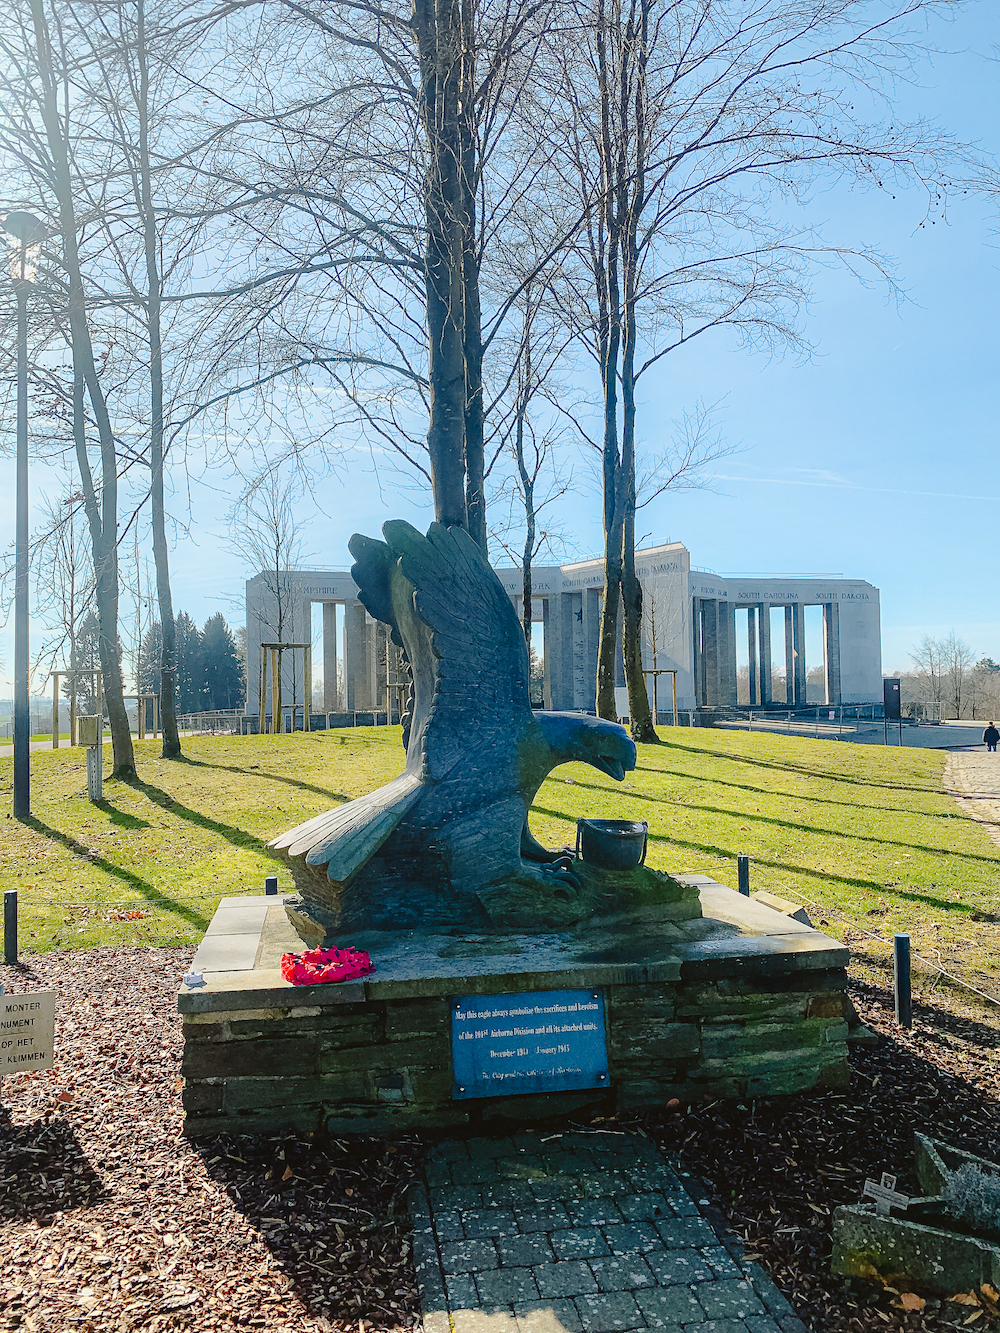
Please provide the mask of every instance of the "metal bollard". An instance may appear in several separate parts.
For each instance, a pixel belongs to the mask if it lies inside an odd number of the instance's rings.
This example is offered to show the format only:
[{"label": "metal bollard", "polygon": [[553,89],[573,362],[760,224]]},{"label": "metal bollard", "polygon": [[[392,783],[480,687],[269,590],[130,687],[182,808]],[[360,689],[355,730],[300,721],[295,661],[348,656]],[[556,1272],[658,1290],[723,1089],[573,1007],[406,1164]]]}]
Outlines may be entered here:
[{"label": "metal bollard", "polygon": [[18,960],[18,934],[17,905],[18,899],[17,890],[6,890],[4,894],[4,960],[6,964],[16,964]]},{"label": "metal bollard", "polygon": [[278,880],[276,876],[270,876],[265,878],[265,895],[277,895],[278,891]]},{"label": "metal bollard", "polygon": [[912,1028],[910,951],[910,938],[908,934],[895,934],[894,939],[894,973],[895,1015],[897,1023],[904,1028]]},{"label": "metal bollard", "polygon": [[738,890],[741,895],[750,897],[750,886],[749,855],[738,855],[737,859],[738,875]]}]

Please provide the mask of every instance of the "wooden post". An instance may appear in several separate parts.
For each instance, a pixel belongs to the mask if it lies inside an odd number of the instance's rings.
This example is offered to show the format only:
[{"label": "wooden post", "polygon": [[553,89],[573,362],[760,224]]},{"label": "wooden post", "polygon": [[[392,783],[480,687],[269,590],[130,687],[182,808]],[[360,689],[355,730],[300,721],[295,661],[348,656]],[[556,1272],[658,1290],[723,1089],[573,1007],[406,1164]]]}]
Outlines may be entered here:
[{"label": "wooden post", "polygon": [[52,731],[52,748],[55,749],[59,748],[59,698],[58,700],[60,672],[52,672],[53,686]]},{"label": "wooden post", "polygon": [[673,714],[673,724],[675,728],[678,726],[677,694],[677,672],[675,669],[672,673]]},{"label": "wooden post", "polygon": [[311,644],[307,644],[304,650],[304,724],[303,729],[307,734],[310,730],[311,715],[312,671],[312,651]]},{"label": "wooden post", "polygon": [[153,738],[156,739],[158,735],[158,695],[152,694],[152,722]]},{"label": "wooden post", "polygon": [[265,734],[266,728],[266,688],[267,658],[263,643],[260,647],[259,698],[260,703],[259,716],[259,735]]},{"label": "wooden post", "polygon": [[279,734],[281,730],[281,703],[278,684],[280,667],[280,649],[271,647],[270,651],[271,655],[271,688],[272,710],[272,734]]}]

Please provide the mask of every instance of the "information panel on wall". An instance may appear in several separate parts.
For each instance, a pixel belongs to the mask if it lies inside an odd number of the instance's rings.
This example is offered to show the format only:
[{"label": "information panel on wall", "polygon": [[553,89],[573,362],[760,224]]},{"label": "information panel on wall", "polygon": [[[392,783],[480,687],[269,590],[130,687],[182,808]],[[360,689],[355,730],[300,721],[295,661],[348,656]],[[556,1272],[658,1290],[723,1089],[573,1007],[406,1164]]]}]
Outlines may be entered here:
[{"label": "information panel on wall", "polygon": [[607,1087],[609,1079],[603,994],[592,990],[563,990],[487,996],[458,997],[452,1000],[453,1098],[474,1098]]}]

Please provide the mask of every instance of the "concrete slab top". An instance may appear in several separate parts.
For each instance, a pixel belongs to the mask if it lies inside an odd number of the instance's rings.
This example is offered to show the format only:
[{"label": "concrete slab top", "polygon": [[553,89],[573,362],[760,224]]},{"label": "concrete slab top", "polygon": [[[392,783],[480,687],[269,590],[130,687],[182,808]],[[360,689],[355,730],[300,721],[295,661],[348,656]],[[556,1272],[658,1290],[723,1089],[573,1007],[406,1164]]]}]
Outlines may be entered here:
[{"label": "concrete slab top", "polygon": [[236,1009],[375,1002],[392,999],[587,987],[776,972],[840,968],[847,964],[850,951],[826,936],[700,875],[685,877],[699,885],[704,917],[682,922],[659,920],[649,911],[611,922],[595,922],[576,932],[526,935],[359,932],[342,942],[369,952],[377,971],[364,981],[295,988],[280,975],[281,954],[302,951],[303,945],[284,912],[284,897],[224,898],[195,957],[193,969],[204,972],[205,986],[181,988],[178,1003],[182,1013],[203,1013]]}]

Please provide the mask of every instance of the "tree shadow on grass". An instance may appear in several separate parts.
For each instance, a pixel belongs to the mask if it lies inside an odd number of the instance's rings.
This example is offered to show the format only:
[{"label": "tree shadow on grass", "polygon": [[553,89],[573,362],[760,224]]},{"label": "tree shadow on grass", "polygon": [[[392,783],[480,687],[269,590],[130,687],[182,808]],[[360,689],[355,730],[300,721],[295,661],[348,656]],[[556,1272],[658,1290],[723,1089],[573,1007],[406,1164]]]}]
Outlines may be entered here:
[{"label": "tree shadow on grass", "polygon": [[[1000,854],[984,856],[974,852],[957,852],[950,848],[877,837],[835,828],[821,828],[813,825],[783,820],[754,811],[725,809],[665,796],[657,796],[637,790],[629,790],[629,799],[686,810],[699,810],[731,818],[778,825],[816,835],[849,838],[854,841],[870,842],[880,845],[914,848],[935,855],[956,855],[990,864],[1000,862]],[[797,793],[793,799],[814,800],[820,804],[856,811],[863,810],[889,819],[896,815],[911,815],[924,818],[925,812],[853,804],[845,802],[827,801],[819,797],[800,797]],[[575,780],[573,785],[587,790],[605,792],[611,790],[601,784]],[[927,816],[961,821],[963,825],[970,823],[967,817],[957,813]],[[780,794],[762,789],[746,787],[742,789],[773,797]],[[739,787],[739,784],[719,783],[719,785]]]},{"label": "tree shadow on grass", "polygon": [[[194,767],[212,769],[231,773],[244,777],[253,775],[294,787],[323,797],[337,803],[344,803],[353,799],[345,794],[328,789],[261,768],[260,766],[250,769],[236,765],[217,764],[181,756],[178,762]],[[139,786],[146,786],[140,782]]]},{"label": "tree shadow on grass", "polygon": [[213,819],[207,815],[183,804],[168,792],[149,783],[140,780],[132,784],[144,793],[152,803],[197,826],[218,835],[235,847],[266,851],[266,843],[261,837],[247,830]]},{"label": "tree shadow on grass", "polygon": [[[792,763],[768,760],[752,756],[712,750],[705,750],[668,740],[663,742],[675,750],[690,754],[702,759],[710,757],[833,782],[840,782],[854,786],[863,786],[892,791],[908,791],[934,794],[941,790],[936,787],[868,779]],[[661,773],[665,770],[636,765],[638,770]]]},{"label": "tree shadow on grass", "polygon": [[92,803],[107,814],[110,824],[132,829],[148,828],[152,826],[149,821],[120,810],[105,798],[99,801]]},{"label": "tree shadow on grass", "polygon": [[[880,895],[937,907],[946,911],[959,911],[967,915],[973,910],[969,905],[951,900],[939,899],[928,895],[903,891],[880,882],[839,875],[835,873],[769,859],[756,855],[752,858],[754,865],[772,868],[785,873],[800,874],[830,882],[834,882],[852,889],[866,890]],[[672,835],[649,832],[648,841],[703,853],[731,863],[736,854],[728,848],[679,838]],[[532,806],[532,813],[545,815],[557,819],[566,819],[565,814],[538,806]]]},{"label": "tree shadow on grass", "polygon": [[70,1123],[63,1117],[40,1119],[24,1125],[13,1125],[8,1111],[0,1105],[0,1219],[8,1221],[34,1221],[41,1225],[51,1225],[56,1213],[84,1207],[92,1207],[108,1198],[108,1191],[83,1150]]},{"label": "tree shadow on grass", "polygon": [[113,878],[124,882],[150,902],[156,902],[201,930],[207,928],[208,918],[198,911],[165,894],[158,888],[134,873],[115,864],[86,846],[70,835],[46,824],[33,815],[23,821],[25,825],[53,841],[57,842],[89,864],[97,867]]},{"label": "tree shadow on grass", "polygon": [[[720,786],[746,792],[755,796],[776,797],[786,797],[791,800],[812,802],[852,810],[859,809],[857,802],[832,799],[824,795],[800,792],[787,792],[752,785],[748,783],[738,783],[716,776],[704,777],[682,774],[673,774],[668,770],[641,768],[635,770],[667,777],[673,776],[684,782],[697,782],[709,785]],[[900,814],[932,819],[954,821],[968,819],[958,810],[932,811],[895,806],[868,806],[863,808],[884,810],[888,814]],[[928,791],[929,795],[947,795],[943,788],[939,791]],[[576,785],[589,785],[578,781]],[[672,798],[661,798],[668,801]]]}]

